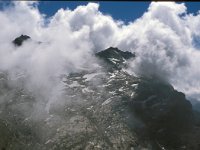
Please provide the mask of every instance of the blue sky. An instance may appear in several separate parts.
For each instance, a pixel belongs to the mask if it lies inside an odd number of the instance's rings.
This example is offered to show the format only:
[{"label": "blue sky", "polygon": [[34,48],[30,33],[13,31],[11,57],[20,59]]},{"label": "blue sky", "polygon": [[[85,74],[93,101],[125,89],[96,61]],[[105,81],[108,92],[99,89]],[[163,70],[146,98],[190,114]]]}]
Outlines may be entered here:
[{"label": "blue sky", "polygon": [[[122,20],[125,22],[133,21],[134,20],[142,16],[142,15],[147,9],[150,3],[151,2],[114,2],[108,1],[100,2],[96,1],[100,4],[100,11],[106,14],[108,14],[112,16],[113,18],[118,20]],[[81,5],[85,5],[90,1],[53,1],[49,0],[51,1],[40,1],[39,8],[40,12],[41,12],[47,15],[47,17],[49,17],[53,15],[57,12],[58,9],[62,8],[66,9],[65,8],[75,9],[77,6]],[[200,2],[184,2],[186,5],[187,9],[189,13],[197,13],[198,10],[200,10]],[[0,9],[2,9],[2,6],[7,4],[9,2],[1,1],[0,2]],[[181,3],[183,2],[178,2]]]},{"label": "blue sky", "polygon": [[[123,21],[127,22],[135,20],[135,19],[140,17],[147,9],[150,3],[151,2],[99,2],[100,4],[100,11],[106,14],[110,14],[114,19],[124,20]],[[79,5],[85,5],[89,2],[85,1],[86,2],[81,1],[77,2],[69,1],[71,2],[63,1],[42,1],[41,3],[40,1],[39,9],[43,14],[44,12],[47,16],[51,16],[60,8],[67,8],[73,9],[77,7]],[[200,2],[185,2],[186,5],[189,13],[196,13],[199,9],[200,11]]]},{"label": "blue sky", "polygon": [[[151,2],[99,2],[100,6],[100,11],[106,14],[110,14],[114,19],[118,19],[122,20],[126,22],[134,20],[135,18],[139,18],[147,9],[150,3]],[[79,5],[84,5],[88,3],[89,2],[68,2],[62,1],[58,2],[52,1],[44,1],[40,3],[39,8],[41,12],[46,14],[49,16],[53,15],[59,8],[67,8],[73,9],[77,7]]]}]

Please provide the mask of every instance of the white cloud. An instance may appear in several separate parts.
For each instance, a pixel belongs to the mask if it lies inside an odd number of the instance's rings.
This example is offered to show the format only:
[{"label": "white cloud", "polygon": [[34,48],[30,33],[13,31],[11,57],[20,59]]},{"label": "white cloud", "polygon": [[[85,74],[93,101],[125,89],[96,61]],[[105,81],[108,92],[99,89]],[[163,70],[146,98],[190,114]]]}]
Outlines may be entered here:
[{"label": "white cloud", "polygon": [[[13,80],[17,78],[19,74],[25,74],[26,77],[24,79],[26,88],[37,96],[38,101],[45,101],[50,102],[52,101],[52,97],[56,97],[55,94],[60,94],[62,86],[60,82],[58,77],[62,74],[66,74],[86,68],[92,69],[95,64],[95,58],[92,57],[92,50],[93,46],[89,39],[89,28],[85,26],[78,30],[74,31],[70,28],[68,22],[65,24],[59,23],[65,21],[56,21],[58,22],[53,24],[54,18],[51,19],[51,24],[45,25],[45,21],[43,15],[39,12],[36,4],[27,2],[14,2],[15,5],[8,8],[0,12],[0,19],[5,21],[0,25],[2,29],[0,32],[1,45],[0,46],[0,69],[8,72],[10,76]],[[12,40],[22,34],[26,34],[32,37],[32,40],[26,42],[20,47],[16,47],[12,44]],[[41,44],[38,44],[38,40],[42,42]],[[18,79],[16,82],[18,83]]]},{"label": "white cloud", "polygon": [[[179,90],[186,93],[188,97],[189,96],[193,96],[199,99],[199,92],[197,92],[199,88],[200,82],[198,67],[196,67],[200,65],[199,58],[199,50],[196,49],[193,44],[193,40],[194,34],[198,34],[197,28],[191,27],[190,24],[192,24],[191,15],[198,25],[197,17],[199,19],[199,15],[195,16],[187,13],[184,4],[177,4],[172,2],[166,3],[159,2],[161,3],[152,2],[147,12],[140,18],[135,22],[131,24],[128,28],[132,28],[132,32],[134,37],[132,41],[129,41],[129,44],[121,43],[126,49],[134,47],[132,50],[135,51],[138,56],[135,61],[131,62],[131,69],[137,73],[149,76],[150,75],[156,75],[163,79],[167,80],[175,86]],[[128,36],[122,40],[125,41],[130,40],[130,31]],[[132,46],[133,42],[135,44]]]},{"label": "white cloud", "polygon": [[[200,64],[199,58],[199,51],[194,45],[194,36],[200,36],[199,23],[199,15],[187,14],[187,9],[185,5],[172,2],[152,2],[147,10],[142,17],[126,25],[122,22],[114,19],[110,16],[106,15],[99,11],[99,4],[95,3],[89,3],[85,6],[78,6],[75,10],[65,9],[60,9],[50,18],[45,19],[45,15],[40,13],[37,7],[38,3],[30,2],[20,2],[14,2],[15,5],[7,8],[0,12],[0,19],[2,23],[0,25],[0,68],[11,72],[15,72],[17,68],[27,72],[30,77],[30,87],[49,87],[55,82],[50,82],[51,78],[60,74],[75,71],[86,66],[91,69],[91,64],[95,63],[92,53],[96,52],[111,46],[116,46],[123,50],[128,50],[136,53],[137,57],[134,61],[130,62],[130,69],[138,74],[149,75],[156,75],[172,83],[177,89],[182,91],[191,96],[199,97],[200,80],[198,68]],[[16,49],[11,43],[12,40],[21,34],[26,34],[31,36],[33,40],[28,42],[21,47]],[[42,41],[43,43],[39,45],[33,41]],[[46,88],[48,93],[51,89]]]}]

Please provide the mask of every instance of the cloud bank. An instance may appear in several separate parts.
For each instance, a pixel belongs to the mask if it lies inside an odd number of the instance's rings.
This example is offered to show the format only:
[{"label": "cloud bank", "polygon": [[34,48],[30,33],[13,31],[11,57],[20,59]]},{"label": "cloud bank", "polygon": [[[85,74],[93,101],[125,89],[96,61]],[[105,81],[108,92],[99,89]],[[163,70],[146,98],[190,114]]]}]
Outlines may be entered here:
[{"label": "cloud bank", "polygon": [[[95,59],[92,54],[111,46],[117,47],[120,49],[135,52],[137,56],[135,60],[129,62],[129,71],[133,72],[139,75],[144,75],[149,76],[154,75],[171,83],[177,89],[185,93],[189,97],[193,97],[200,100],[200,55],[199,48],[200,32],[199,28],[200,22],[200,14],[195,15],[187,13],[187,9],[184,3],[180,4],[172,2],[152,2],[147,10],[142,17],[126,24],[122,21],[113,19],[112,16],[106,15],[99,11],[99,3],[89,3],[85,6],[79,6],[73,10],[60,8],[53,16],[48,18],[38,10],[38,2],[25,2],[18,1],[11,4],[0,11],[0,18],[1,22],[0,27],[0,70],[7,71],[14,80],[18,75],[23,73],[26,75],[27,83],[26,85],[28,89],[37,93],[44,97],[56,89],[63,88],[57,78],[59,75],[77,71],[83,69],[96,69],[97,67]],[[21,47],[17,48],[12,45],[11,41],[22,34],[26,34],[32,37],[33,41],[28,41]],[[39,41],[43,42],[40,44],[36,43]]]}]

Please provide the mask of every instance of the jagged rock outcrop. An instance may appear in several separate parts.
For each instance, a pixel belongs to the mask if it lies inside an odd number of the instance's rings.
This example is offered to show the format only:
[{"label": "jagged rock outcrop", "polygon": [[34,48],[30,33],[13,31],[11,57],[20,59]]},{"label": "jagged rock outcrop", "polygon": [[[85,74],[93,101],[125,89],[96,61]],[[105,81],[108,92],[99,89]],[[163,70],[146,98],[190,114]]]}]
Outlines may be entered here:
[{"label": "jagged rock outcrop", "polygon": [[32,38],[28,37],[30,36],[24,35],[22,35],[16,38],[12,41],[15,46],[21,46],[23,43],[25,41]]},{"label": "jagged rock outcrop", "polygon": [[103,67],[108,67],[110,69],[115,69],[113,70],[120,69],[126,66],[127,59],[128,60],[132,58],[132,60],[135,56],[136,55],[130,52],[126,51],[125,52],[118,49],[118,48],[111,47],[107,49],[99,52],[97,53],[96,54],[97,57],[104,61],[104,63],[105,63],[107,64]]}]

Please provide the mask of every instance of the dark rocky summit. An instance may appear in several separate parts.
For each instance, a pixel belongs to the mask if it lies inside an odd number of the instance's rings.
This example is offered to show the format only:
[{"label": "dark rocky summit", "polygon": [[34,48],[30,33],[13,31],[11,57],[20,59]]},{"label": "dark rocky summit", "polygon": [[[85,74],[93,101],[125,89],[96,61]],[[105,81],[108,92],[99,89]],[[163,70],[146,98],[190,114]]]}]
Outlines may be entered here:
[{"label": "dark rocky summit", "polygon": [[15,46],[21,46],[23,43],[25,41],[32,38],[28,37],[30,36],[24,35],[22,35],[16,38],[12,41]]},{"label": "dark rocky summit", "polygon": [[101,63],[103,70],[90,72],[88,71],[80,72],[62,76],[62,80],[65,85],[65,95],[66,103],[59,107],[55,105],[50,108],[49,113],[46,118],[38,120],[31,119],[31,117],[36,100],[34,96],[23,88],[13,87],[9,84],[9,79],[3,71],[0,75],[0,150],[63,150],[67,149],[72,150],[78,150],[82,149],[89,150],[200,150],[200,113],[196,107],[194,109],[190,102],[186,99],[184,94],[176,90],[168,83],[153,77],[136,77],[127,73],[122,68],[126,67],[126,62],[131,59],[134,59],[135,55],[129,52],[124,52],[116,48],[111,47],[96,54],[97,57],[105,63]]},{"label": "dark rocky summit", "polygon": [[120,69],[124,67],[125,67],[127,60],[131,59],[132,57],[132,60],[135,56],[136,55],[130,52],[126,51],[125,52],[118,49],[118,48],[111,47],[107,49],[99,52],[95,54],[97,55],[96,56],[105,62],[106,62],[106,65],[103,67],[109,67],[109,69]]}]

